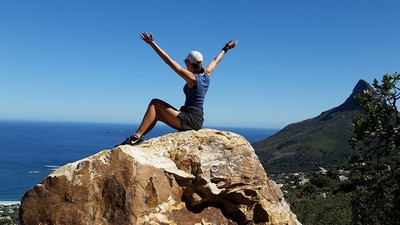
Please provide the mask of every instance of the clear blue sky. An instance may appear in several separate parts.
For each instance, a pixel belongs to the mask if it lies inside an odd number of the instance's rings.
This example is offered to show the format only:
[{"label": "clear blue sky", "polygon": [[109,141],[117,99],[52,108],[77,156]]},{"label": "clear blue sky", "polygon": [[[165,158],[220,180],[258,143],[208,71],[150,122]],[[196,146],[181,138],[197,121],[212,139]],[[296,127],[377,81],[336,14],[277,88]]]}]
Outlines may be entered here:
[{"label": "clear blue sky", "polygon": [[171,70],[156,54],[151,48],[139,39],[140,32],[153,32],[157,43],[179,64],[191,49],[203,52],[205,64],[210,62],[228,40],[239,39],[239,45],[225,56],[212,76],[211,84],[205,103],[205,126],[223,126],[277,128],[313,117],[344,102],[360,78],[370,82],[386,73],[398,72],[400,64],[400,21],[399,17],[400,1],[391,0],[379,1],[362,0],[274,1],[261,0],[257,1],[177,1],[105,1],[51,0],[25,1],[1,0],[0,5],[0,119],[139,123],[151,98],[160,98],[177,107],[182,106],[184,99],[182,88],[185,82]]}]

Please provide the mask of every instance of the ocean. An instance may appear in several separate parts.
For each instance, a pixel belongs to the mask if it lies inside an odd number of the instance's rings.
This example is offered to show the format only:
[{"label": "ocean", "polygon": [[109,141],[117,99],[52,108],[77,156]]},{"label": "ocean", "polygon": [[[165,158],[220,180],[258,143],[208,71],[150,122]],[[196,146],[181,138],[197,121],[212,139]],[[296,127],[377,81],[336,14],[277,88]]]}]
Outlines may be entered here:
[{"label": "ocean", "polygon": [[[76,161],[94,154],[102,150],[111,148],[116,144],[120,143],[137,128],[136,124],[83,123],[61,122],[43,122],[9,121],[0,121],[0,201],[20,201],[23,194],[35,185],[41,182],[46,176],[59,167],[68,163]],[[250,142],[261,141],[279,130],[274,129],[242,128],[216,127],[206,127],[210,128],[234,132],[243,136]],[[176,131],[168,126],[159,124],[145,137],[148,139]]]}]

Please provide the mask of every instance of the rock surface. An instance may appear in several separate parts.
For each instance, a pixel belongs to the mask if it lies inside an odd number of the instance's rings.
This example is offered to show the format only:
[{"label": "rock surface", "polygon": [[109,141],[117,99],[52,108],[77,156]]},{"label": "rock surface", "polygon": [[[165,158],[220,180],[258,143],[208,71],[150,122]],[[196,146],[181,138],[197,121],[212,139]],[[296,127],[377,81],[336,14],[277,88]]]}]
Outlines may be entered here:
[{"label": "rock surface", "polygon": [[274,181],[269,180],[252,147],[242,136],[229,132],[207,129],[173,133],[152,139],[138,146],[120,146],[111,150],[105,150],[87,158],[62,166],[51,174],[41,183],[29,190],[22,198],[20,210],[20,221],[22,225],[53,225],[59,224],[80,225],[163,224],[234,224],[296,225],[300,224],[286,202],[281,191]]}]

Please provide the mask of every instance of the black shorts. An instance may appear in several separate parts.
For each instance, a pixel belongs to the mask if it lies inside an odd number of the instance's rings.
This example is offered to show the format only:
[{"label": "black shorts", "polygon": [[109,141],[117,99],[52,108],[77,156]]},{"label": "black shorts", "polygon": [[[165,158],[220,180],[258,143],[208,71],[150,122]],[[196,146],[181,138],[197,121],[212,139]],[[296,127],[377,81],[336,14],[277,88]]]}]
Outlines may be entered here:
[{"label": "black shorts", "polygon": [[181,127],[181,131],[190,130],[196,130],[196,131],[202,128],[204,119],[203,114],[204,116],[203,112],[198,109],[194,107],[188,107],[182,106],[180,109],[180,113],[178,115],[179,119],[180,117]]}]

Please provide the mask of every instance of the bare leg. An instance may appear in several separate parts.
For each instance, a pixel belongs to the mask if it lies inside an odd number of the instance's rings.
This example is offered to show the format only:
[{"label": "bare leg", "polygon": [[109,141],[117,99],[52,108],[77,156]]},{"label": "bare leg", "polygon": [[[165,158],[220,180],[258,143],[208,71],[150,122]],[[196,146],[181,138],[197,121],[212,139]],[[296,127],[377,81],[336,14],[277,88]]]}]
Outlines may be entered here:
[{"label": "bare leg", "polygon": [[141,123],[136,133],[136,134],[140,135],[144,135],[151,131],[157,122],[157,121],[161,121],[172,127],[179,130],[181,126],[180,122],[180,118],[178,117],[179,111],[167,103],[161,100],[157,99],[152,99],[148,106],[147,110]]}]

